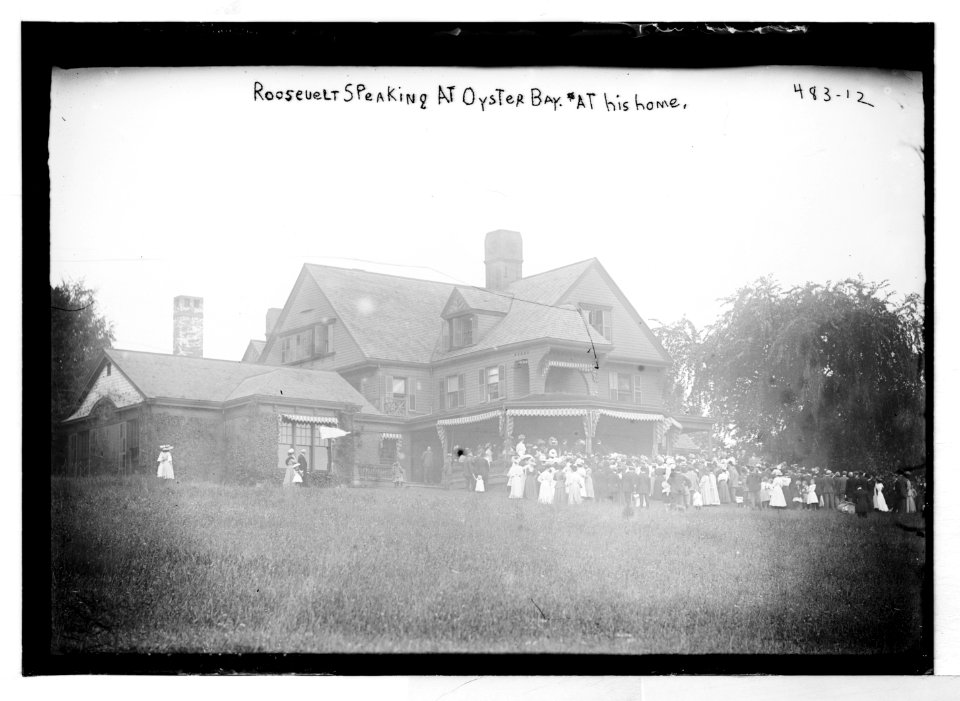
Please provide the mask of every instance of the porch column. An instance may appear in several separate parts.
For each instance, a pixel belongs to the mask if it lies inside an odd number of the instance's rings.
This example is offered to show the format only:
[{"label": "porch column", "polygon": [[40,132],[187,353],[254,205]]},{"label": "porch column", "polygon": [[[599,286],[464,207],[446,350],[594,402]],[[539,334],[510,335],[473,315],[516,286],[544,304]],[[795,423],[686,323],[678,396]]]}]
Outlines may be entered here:
[{"label": "porch column", "polygon": [[442,462],[441,473],[441,484],[445,489],[449,489],[450,472],[452,471],[452,466],[448,455],[447,438],[445,428],[438,424],[436,428],[441,445],[441,453],[440,457]]},{"label": "porch column", "polygon": [[596,428],[599,418],[599,411],[595,410],[588,410],[583,417],[583,423],[585,446],[586,451],[588,455],[592,455],[592,441],[595,436]]}]

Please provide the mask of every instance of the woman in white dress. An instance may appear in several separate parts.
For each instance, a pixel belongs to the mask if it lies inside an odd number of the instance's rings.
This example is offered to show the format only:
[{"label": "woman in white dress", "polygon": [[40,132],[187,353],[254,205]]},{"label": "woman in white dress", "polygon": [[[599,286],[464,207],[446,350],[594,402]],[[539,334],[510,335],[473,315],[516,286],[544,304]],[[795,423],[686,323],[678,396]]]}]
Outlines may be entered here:
[{"label": "woman in white dress", "polygon": [[549,505],[553,503],[555,488],[555,470],[553,466],[550,466],[541,473],[538,478],[540,485],[538,499],[538,503]]},{"label": "woman in white dress", "polygon": [[883,485],[879,479],[878,479],[875,484],[873,501],[875,510],[883,512],[888,512],[889,510],[883,494]]},{"label": "woman in white dress", "polygon": [[520,464],[520,457],[514,456],[512,460],[512,464],[508,473],[508,484],[510,488],[509,499],[523,499],[523,493],[525,470]]},{"label": "woman in white dress", "polygon": [[705,471],[706,485],[706,491],[703,492],[703,502],[704,506],[720,506],[720,500],[716,475],[712,469],[708,466]]},{"label": "woman in white dress", "polygon": [[583,478],[577,470],[571,470],[567,473],[565,482],[567,495],[567,502],[570,504],[578,504],[582,503],[581,490],[583,487]]},{"label": "woman in white dress", "polygon": [[172,455],[171,457],[172,446],[168,445],[159,446],[161,451],[157,460],[158,464],[158,468],[157,477],[164,479],[174,479],[174,474],[172,466]]},{"label": "woman in white dress", "polygon": [[283,487],[291,487],[295,486],[295,478],[297,474],[297,469],[299,464],[295,456],[295,452],[293,448],[289,449],[285,464],[285,475],[283,483]]},{"label": "woman in white dress", "polygon": [[790,485],[790,478],[783,476],[780,470],[774,470],[773,474],[774,478],[771,485],[771,497],[769,506],[775,508],[786,508],[787,504],[783,490],[783,487]]}]

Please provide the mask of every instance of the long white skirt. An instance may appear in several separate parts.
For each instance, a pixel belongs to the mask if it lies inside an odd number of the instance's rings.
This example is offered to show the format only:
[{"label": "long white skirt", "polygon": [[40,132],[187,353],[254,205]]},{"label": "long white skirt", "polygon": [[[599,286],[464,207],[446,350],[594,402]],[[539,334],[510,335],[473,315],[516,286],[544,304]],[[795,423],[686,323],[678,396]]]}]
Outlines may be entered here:
[{"label": "long white skirt", "polygon": [[538,503],[547,504],[552,504],[554,500],[555,486],[553,482],[545,480],[546,481],[541,482],[538,498]]},{"label": "long white skirt", "polygon": [[158,462],[158,466],[157,477],[165,479],[175,479],[172,464],[172,460],[163,460]]},{"label": "long white skirt", "polygon": [[524,489],[524,485],[526,477],[525,474],[511,478],[512,482],[510,483],[511,489],[509,496],[509,498],[523,498]]}]

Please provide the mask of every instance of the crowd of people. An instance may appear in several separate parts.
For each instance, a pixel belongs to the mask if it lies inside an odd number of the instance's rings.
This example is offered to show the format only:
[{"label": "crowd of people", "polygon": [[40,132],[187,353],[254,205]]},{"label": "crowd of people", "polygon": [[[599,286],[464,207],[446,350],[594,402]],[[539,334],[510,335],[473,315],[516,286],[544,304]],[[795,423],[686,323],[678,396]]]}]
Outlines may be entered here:
[{"label": "crowd of people", "polygon": [[495,457],[492,444],[481,445],[474,449],[455,447],[451,458],[454,469],[461,469],[469,491],[490,492],[488,475],[506,471],[508,498],[533,500],[543,504],[571,504],[612,502],[633,508],[659,507],[671,510],[697,510],[729,504],[742,508],[769,509],[841,510],[864,518],[873,511],[905,513],[920,512],[924,503],[924,477],[893,473],[873,473],[859,469],[843,470],[783,463],[769,464],[739,456],[721,454],[716,457],[658,456],[652,458],[604,451],[601,446],[588,456],[581,441],[570,446],[553,438],[529,441],[520,434],[512,448]]}]

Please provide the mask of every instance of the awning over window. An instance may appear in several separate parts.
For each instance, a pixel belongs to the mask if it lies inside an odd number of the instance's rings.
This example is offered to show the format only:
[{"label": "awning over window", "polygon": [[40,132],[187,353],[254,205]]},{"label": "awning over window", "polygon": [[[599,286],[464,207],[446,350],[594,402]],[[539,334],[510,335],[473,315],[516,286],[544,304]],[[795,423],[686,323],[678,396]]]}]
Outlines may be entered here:
[{"label": "awning over window", "polygon": [[402,435],[398,433],[381,433],[381,439],[391,439],[402,440]]},{"label": "awning over window", "polygon": [[600,415],[631,421],[650,422],[659,421],[663,421],[665,417],[661,414],[621,411],[605,409],[599,409]]},{"label": "awning over window", "polygon": [[436,422],[438,426],[462,425],[466,424],[479,422],[500,417],[500,410],[495,410],[475,415],[446,419],[441,419]]},{"label": "awning over window", "polygon": [[280,418],[284,421],[294,423],[323,424],[336,426],[338,425],[338,421],[337,417],[329,416],[314,416],[300,415],[282,414]]},{"label": "awning over window", "polygon": [[588,409],[567,407],[569,408],[553,408],[507,409],[508,416],[534,416],[549,417],[572,416],[585,416]]},{"label": "awning over window", "polygon": [[551,367],[575,369],[584,372],[589,372],[596,369],[595,365],[591,363],[560,360],[548,360],[543,367],[542,372],[545,376]]}]

